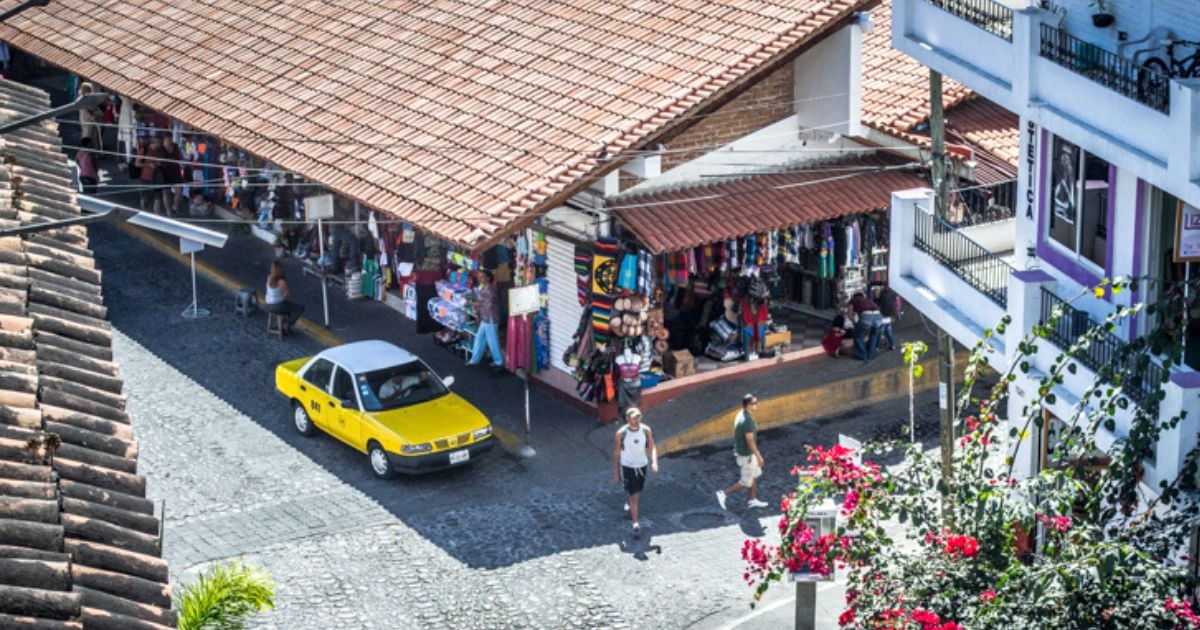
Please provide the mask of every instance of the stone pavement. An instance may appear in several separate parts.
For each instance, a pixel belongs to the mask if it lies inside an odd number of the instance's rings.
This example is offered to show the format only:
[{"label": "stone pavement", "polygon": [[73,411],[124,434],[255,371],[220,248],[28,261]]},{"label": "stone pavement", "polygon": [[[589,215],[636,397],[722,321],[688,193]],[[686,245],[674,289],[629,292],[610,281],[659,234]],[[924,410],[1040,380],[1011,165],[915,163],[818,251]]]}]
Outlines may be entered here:
[{"label": "stone pavement", "polygon": [[[621,495],[608,478],[603,453],[575,452],[582,461],[571,471],[551,462],[519,462],[500,453],[445,476],[380,482],[372,478],[360,456],[329,438],[306,440],[278,435],[274,429],[288,427],[284,407],[264,419],[253,419],[121,332],[113,341],[128,387],[130,407],[142,446],[141,471],[149,477],[149,497],[166,500],[165,551],[177,585],[214,560],[240,556],[270,572],[279,583],[277,610],[259,617],[254,627],[297,628],[360,627],[715,627],[748,614],[749,590],[741,584],[740,544],[744,537],[765,535],[778,517],[767,509],[752,517],[740,509],[721,513],[709,493],[733,474],[724,448],[664,459],[660,475],[651,478],[645,501],[647,534],[640,542],[628,537],[620,511]],[[769,434],[762,437],[770,474],[762,496],[778,496],[787,488],[786,468],[802,441],[830,442],[838,430],[858,431],[874,424],[867,418],[863,422],[813,423],[813,431]],[[782,601],[785,605],[765,612],[788,616],[786,587],[764,602]],[[546,472],[560,477],[558,486],[537,481]],[[740,627],[764,627],[756,616]],[[825,597],[832,610],[841,602]],[[205,378],[209,382],[237,374]]]}]

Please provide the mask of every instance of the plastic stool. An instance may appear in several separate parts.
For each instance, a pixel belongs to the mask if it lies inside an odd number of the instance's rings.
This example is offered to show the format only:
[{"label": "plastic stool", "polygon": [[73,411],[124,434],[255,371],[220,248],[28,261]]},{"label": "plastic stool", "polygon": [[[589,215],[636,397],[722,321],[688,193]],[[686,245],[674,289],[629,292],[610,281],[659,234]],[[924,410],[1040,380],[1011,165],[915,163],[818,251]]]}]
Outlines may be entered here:
[{"label": "plastic stool", "polygon": [[282,340],[283,338],[283,329],[284,315],[267,311],[267,325],[266,332],[268,337],[275,336]]},{"label": "plastic stool", "polygon": [[240,314],[244,317],[248,317],[251,313],[253,309],[257,307],[258,302],[256,294],[254,290],[249,288],[241,288],[235,296],[235,304],[234,309],[236,313]]}]

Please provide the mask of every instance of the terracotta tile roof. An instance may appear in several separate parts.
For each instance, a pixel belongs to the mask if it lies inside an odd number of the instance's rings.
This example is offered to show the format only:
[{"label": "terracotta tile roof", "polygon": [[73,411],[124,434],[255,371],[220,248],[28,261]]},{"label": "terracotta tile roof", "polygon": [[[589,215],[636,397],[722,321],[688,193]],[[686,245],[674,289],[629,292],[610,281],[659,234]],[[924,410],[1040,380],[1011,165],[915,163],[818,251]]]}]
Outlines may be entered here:
[{"label": "terracotta tile roof", "polygon": [[[891,135],[903,134],[928,118],[930,113],[929,94],[929,71],[927,67],[892,47],[891,25],[892,21],[891,0],[883,0],[871,12],[874,29],[863,37],[861,65],[862,69],[861,102],[863,123]],[[973,94],[965,86],[945,76],[943,82],[943,107],[948,109]]]},{"label": "terracotta tile roof", "polygon": [[[171,606],[167,564],[161,557],[159,526],[151,501],[145,497],[145,478],[137,474],[138,444],[134,439],[117,366],[112,359],[111,332],[101,294],[100,274],[88,249],[86,230],[78,226],[20,236],[0,237],[0,627],[78,628],[89,627],[151,628],[174,627],[176,618]],[[45,122],[0,137],[0,224],[2,228],[80,215],[55,123]],[[50,101],[43,91],[0,80],[0,121],[47,110]],[[62,440],[50,463],[30,450],[50,435]]]},{"label": "terracotta tile roof", "polygon": [[608,205],[622,223],[635,234],[644,245],[655,252],[671,251],[745,235],[889,207],[893,191],[925,186],[928,182],[916,171],[904,167],[917,165],[901,158],[885,156],[843,160],[818,166],[807,164],[794,171],[748,177],[716,183],[610,198]]},{"label": "terracotta tile roof", "polygon": [[[863,38],[862,65],[862,118],[864,124],[906,142],[929,147],[928,131],[917,126],[929,119],[929,71],[923,64],[893,48],[891,36],[891,0],[884,0],[870,12],[875,28]],[[947,142],[965,144],[976,151],[976,177],[982,183],[992,183],[1015,178],[1019,148],[1018,119],[1016,115],[978,96],[956,81],[943,77],[943,102],[947,123]]]},{"label": "terracotta tile roof", "polygon": [[602,159],[651,141],[674,124],[764,72],[811,39],[835,27],[872,0],[648,0],[632,3],[616,0],[532,0],[500,3],[471,0],[364,2],[360,0],[213,0],[165,3],[160,0],[56,0],[44,8],[30,9],[0,26],[0,39],[205,131],[233,141],[267,160],[454,242],[480,248],[604,169]]}]

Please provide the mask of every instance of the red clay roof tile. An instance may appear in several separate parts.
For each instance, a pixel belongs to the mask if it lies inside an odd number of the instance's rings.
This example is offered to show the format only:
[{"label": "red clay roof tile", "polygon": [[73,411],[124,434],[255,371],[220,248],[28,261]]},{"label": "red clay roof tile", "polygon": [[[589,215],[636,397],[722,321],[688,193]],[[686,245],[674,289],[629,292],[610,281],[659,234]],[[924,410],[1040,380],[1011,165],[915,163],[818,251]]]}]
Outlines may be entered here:
[{"label": "red clay roof tile", "polygon": [[901,158],[885,156],[872,156],[819,165],[804,165],[793,171],[747,177],[715,183],[610,198],[608,205],[622,223],[654,252],[671,251],[740,236],[889,207],[892,191],[926,186],[927,182],[911,168],[917,165]]},{"label": "red clay roof tile", "polygon": [[[583,183],[605,165],[597,159],[603,149],[613,158],[749,78],[794,48],[870,4],[869,0],[648,0],[637,5],[611,0],[538,0],[504,3],[328,0],[323,2],[209,0],[201,4],[114,0],[98,11],[90,0],[57,0],[46,7],[27,11],[0,26],[0,38],[205,131],[226,137],[284,168],[354,196],[451,241],[477,247],[499,237],[516,220],[545,209],[557,195]],[[347,144],[348,151],[315,142],[286,141],[301,134]],[[481,217],[482,208],[505,207],[504,220]],[[541,202],[529,210],[530,191],[538,191]],[[534,163],[522,157],[528,152],[545,156]],[[570,178],[556,177],[560,169],[579,174]],[[413,214],[412,203],[429,211]]]}]

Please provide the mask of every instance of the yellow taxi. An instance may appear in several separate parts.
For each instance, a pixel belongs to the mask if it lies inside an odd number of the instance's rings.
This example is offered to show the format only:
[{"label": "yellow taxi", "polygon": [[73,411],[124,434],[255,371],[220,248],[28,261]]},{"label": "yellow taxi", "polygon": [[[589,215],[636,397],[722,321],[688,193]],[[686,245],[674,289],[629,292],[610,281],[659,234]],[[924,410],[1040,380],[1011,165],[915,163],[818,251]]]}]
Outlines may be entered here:
[{"label": "yellow taxi", "polygon": [[294,427],[304,436],[314,436],[318,428],[367,455],[374,475],[388,479],[398,472],[426,472],[466,464],[494,447],[491,424],[483,413],[449,389],[455,379],[451,376],[442,379],[415,355],[389,342],[373,340],[345,344],[324,350],[316,355],[283,363],[276,367],[276,390],[291,402]]}]

